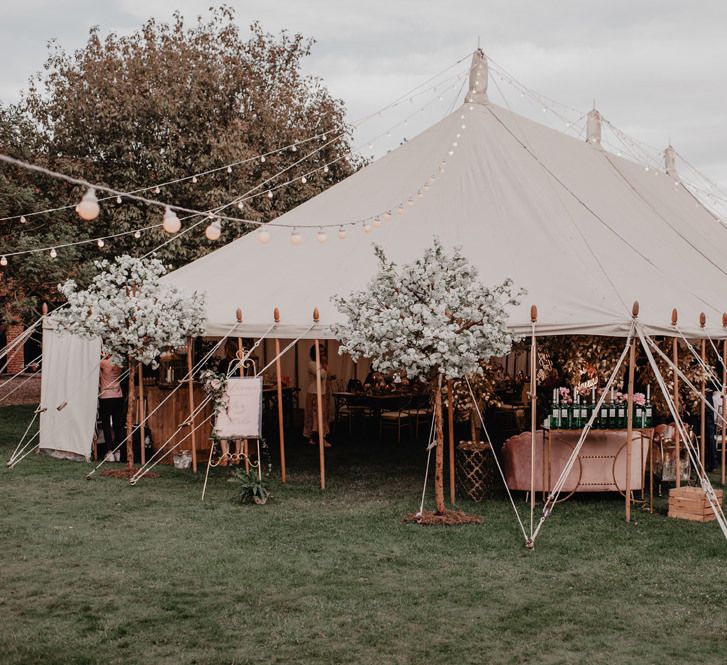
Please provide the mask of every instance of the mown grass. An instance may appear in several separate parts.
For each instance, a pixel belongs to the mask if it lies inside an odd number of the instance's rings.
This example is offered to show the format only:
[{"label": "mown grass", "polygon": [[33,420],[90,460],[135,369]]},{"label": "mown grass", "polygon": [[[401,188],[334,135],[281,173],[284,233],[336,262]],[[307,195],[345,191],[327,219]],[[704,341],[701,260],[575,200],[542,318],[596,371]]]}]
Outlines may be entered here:
[{"label": "mown grass", "polygon": [[[481,526],[427,528],[402,524],[402,516],[417,509],[425,455],[418,448],[340,446],[329,453],[328,490],[318,491],[314,449],[290,446],[290,482],[285,486],[271,479],[273,497],[265,507],[234,505],[224,474],[212,478],[207,501],[200,503],[201,479],[164,466],[160,477],[132,487],[117,479],[84,480],[86,466],[32,455],[15,469],[0,472],[2,572],[0,590],[0,662],[6,664],[174,663],[236,664],[281,663],[541,663],[725,663],[726,595],[724,579],[727,546],[716,524],[695,524],[637,512],[634,524],[624,524],[621,497],[605,495],[574,499],[556,508],[533,552],[525,551],[508,502],[502,497],[461,507],[485,518]],[[0,450],[5,460],[31,417],[29,408],[0,409]]]}]

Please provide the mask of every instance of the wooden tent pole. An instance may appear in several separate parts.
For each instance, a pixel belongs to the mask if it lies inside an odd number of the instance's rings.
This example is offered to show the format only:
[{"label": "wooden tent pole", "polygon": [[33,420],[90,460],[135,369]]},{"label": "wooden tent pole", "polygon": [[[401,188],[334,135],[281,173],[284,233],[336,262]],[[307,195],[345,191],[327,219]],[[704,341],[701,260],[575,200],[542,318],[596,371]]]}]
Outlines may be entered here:
[{"label": "wooden tent pole", "polygon": [[[680,448],[680,436],[679,429],[675,424],[675,474],[676,478],[675,483],[677,488],[681,486],[681,471]],[[673,399],[676,413],[679,414],[679,378],[675,368],[673,371]],[[672,346],[672,361],[675,367],[678,368],[678,338],[674,335]],[[676,328],[678,317],[677,310],[673,308],[672,315],[672,326]]]},{"label": "wooden tent pole", "polygon": [[[629,357],[628,384],[627,409],[627,430],[626,453],[625,512],[626,523],[631,521],[631,478],[632,456],[633,418],[634,381],[635,367],[635,341],[633,337],[630,344]],[[632,316],[635,321],[639,313],[639,304],[637,300],[632,307]],[[642,446],[641,439],[640,446]]]},{"label": "wooden tent pole", "polygon": [[531,443],[530,494],[531,516],[531,537],[533,532],[533,525],[532,520],[535,507],[535,455],[537,428],[536,397],[536,392],[537,344],[534,332],[534,327],[537,320],[537,309],[536,305],[532,305],[530,311],[531,321],[533,325],[533,332],[531,338],[531,362],[530,373],[531,377],[530,386],[531,416]]},{"label": "wooden tent pole", "polygon": [[139,412],[140,434],[140,461],[143,466],[145,463],[145,409],[144,400],[143,377],[143,367],[142,363],[138,363],[139,389]]},{"label": "wooden tent pole", "polygon": [[[316,379],[317,412],[319,453],[320,479],[320,489],[325,490],[325,464],[324,441],[323,418],[323,401],[320,356],[319,339],[314,339],[315,347]],[[319,322],[319,309],[316,307],[313,314],[313,319],[316,324]]]},{"label": "wooden tent pole", "polygon": [[454,506],[456,493],[455,482],[455,466],[454,429],[453,382],[450,378],[447,382],[448,398],[448,426],[449,448],[449,475],[450,497],[450,503]]},{"label": "wooden tent pole", "polygon": [[[701,391],[700,426],[700,460],[703,467],[706,468],[706,460],[705,458],[706,444],[706,375],[703,369],[702,374]],[[706,340],[704,336],[704,330],[706,322],[706,315],[702,312],[700,315],[700,327],[702,330],[702,334],[700,354],[703,366],[706,366]]]},{"label": "wooden tent pole", "polygon": [[134,361],[130,354],[128,357],[129,368],[128,385],[128,399],[126,419],[126,427],[127,439],[126,443],[127,457],[127,469],[132,470],[134,466],[133,451],[133,437],[132,433],[133,427],[134,389],[135,378]]},{"label": "wooden tent pole", "polygon": [[[725,472],[726,452],[725,437],[727,433],[727,401],[727,339],[724,338],[722,348],[722,387],[721,438],[721,484],[725,486]],[[723,313],[722,321],[723,327],[727,328],[727,313]]]},{"label": "wooden tent pole", "polygon": [[[281,470],[281,479],[284,484],[286,481],[285,444],[284,420],[283,405],[280,348],[280,340],[276,336],[275,340],[277,399],[278,413],[279,435],[279,446]],[[274,320],[276,324],[280,322],[280,313],[277,307],[274,310]]]},{"label": "wooden tent pole", "polygon": [[191,429],[191,433],[190,437],[192,450],[192,467],[193,473],[197,474],[197,459],[194,410],[194,391],[192,371],[193,367],[192,362],[192,337],[187,337],[187,362],[189,413],[189,425]]}]

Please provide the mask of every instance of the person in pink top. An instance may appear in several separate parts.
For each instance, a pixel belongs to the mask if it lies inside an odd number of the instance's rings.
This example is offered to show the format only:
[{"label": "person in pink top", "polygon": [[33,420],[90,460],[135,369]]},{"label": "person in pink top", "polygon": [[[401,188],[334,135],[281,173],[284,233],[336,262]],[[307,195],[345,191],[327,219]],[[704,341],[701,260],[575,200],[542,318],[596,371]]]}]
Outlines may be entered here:
[{"label": "person in pink top", "polygon": [[124,425],[125,417],[123,405],[123,397],[120,380],[122,368],[112,363],[106,355],[101,360],[100,367],[99,390],[99,413],[101,420],[107,452],[105,460],[110,461],[119,461],[119,451],[112,452],[124,439]]}]

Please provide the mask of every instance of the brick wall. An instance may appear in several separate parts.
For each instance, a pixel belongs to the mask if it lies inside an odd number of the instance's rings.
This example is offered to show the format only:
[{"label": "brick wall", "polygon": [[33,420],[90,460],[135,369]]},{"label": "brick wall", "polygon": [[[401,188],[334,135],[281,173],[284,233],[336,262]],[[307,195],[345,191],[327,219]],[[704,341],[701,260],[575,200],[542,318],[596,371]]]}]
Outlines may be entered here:
[{"label": "brick wall", "polygon": [[[10,353],[7,359],[8,364],[4,372],[12,374],[22,371],[24,364],[24,344],[20,344]],[[6,329],[6,344],[10,344],[24,331],[24,327],[20,324],[9,324]]]}]

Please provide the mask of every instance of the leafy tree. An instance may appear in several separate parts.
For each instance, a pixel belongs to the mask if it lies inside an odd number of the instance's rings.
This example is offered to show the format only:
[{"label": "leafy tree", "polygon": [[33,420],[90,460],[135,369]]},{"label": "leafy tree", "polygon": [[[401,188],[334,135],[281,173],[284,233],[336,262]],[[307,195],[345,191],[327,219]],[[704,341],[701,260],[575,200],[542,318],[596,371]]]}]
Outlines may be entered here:
[{"label": "leafy tree", "polygon": [[437,514],[444,514],[442,381],[483,374],[482,361],[507,354],[512,346],[512,337],[506,326],[508,306],[517,304],[510,279],[491,289],[479,283],[477,271],[457,249],[450,257],[436,238],[432,247],[427,249],[422,258],[400,267],[387,258],[382,248],[375,248],[380,268],[364,290],[334,299],[337,308],[348,319],[333,330],[342,343],[339,352],[350,354],[355,362],[361,357],[371,358],[374,369],[384,372],[406,373],[409,378],[429,383],[432,390],[436,423],[435,498]]},{"label": "leafy tree", "polygon": [[[250,159],[232,169],[163,187],[159,194],[147,191],[145,196],[192,209],[204,210],[223,205],[253,189],[257,196],[246,202],[244,209],[227,208],[226,215],[268,222],[350,174],[359,162],[350,154],[350,133],[344,119],[344,103],[332,97],[320,79],[303,75],[301,67],[314,41],[285,31],[273,36],[255,22],[246,36],[239,31],[232,8],[212,8],[208,18],[188,24],[178,12],[168,24],[151,19],[130,36],[111,33],[103,38],[98,27],[92,29],[85,47],[71,54],[53,43],[43,71],[32,78],[19,106],[3,110],[0,150],[59,171],[127,191]],[[32,218],[22,227],[15,222],[2,227],[3,251],[48,245],[130,230],[161,221],[162,209],[126,200],[119,204],[113,199],[101,203],[102,212],[94,222],[81,222],[72,209]],[[169,238],[160,228],[135,240],[132,235],[108,242],[102,252],[94,245],[60,250],[54,264],[47,255],[11,261],[7,275],[21,292],[47,297],[43,284],[57,284],[60,275],[74,277],[84,284],[92,271],[81,268],[100,255],[144,254]],[[0,217],[40,208],[75,204],[83,193],[82,189],[4,167],[0,196]],[[204,239],[205,223],[161,249],[157,256],[174,268],[196,258],[250,230],[244,223],[224,222],[222,238],[214,244]],[[258,184],[319,147],[319,151],[272,182],[270,186],[293,179],[292,185],[276,190],[272,200],[266,195],[267,187],[254,189]],[[257,156],[316,135],[322,136],[296,148],[277,151],[263,161]],[[183,221],[183,229],[200,218]],[[38,279],[26,281],[30,272]]]}]

